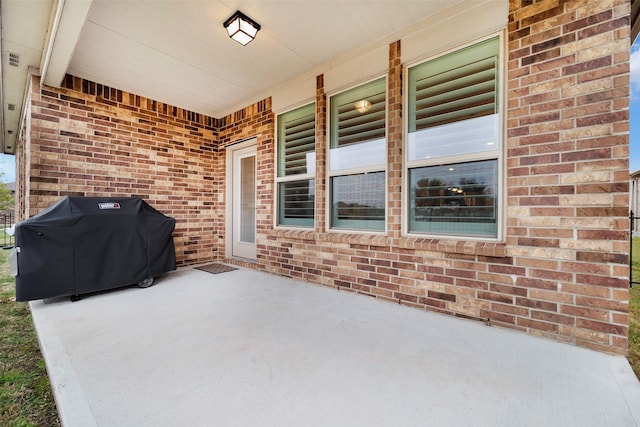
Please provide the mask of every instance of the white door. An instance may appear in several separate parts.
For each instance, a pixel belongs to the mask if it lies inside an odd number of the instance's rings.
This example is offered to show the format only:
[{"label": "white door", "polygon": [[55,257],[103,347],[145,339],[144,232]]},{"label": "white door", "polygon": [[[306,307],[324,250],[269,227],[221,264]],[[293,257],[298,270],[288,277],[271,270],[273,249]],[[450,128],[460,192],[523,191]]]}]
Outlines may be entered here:
[{"label": "white door", "polygon": [[231,173],[231,187],[230,196],[232,208],[230,217],[231,239],[231,256],[249,259],[256,259],[256,243],[255,239],[256,233],[256,145],[232,150]]}]

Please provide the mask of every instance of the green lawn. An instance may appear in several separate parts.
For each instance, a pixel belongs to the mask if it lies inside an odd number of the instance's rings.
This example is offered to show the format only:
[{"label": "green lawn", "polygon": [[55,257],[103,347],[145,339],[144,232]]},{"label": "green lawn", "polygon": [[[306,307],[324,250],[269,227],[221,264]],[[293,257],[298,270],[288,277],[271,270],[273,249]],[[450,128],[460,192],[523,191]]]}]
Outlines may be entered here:
[{"label": "green lawn", "polygon": [[[640,379],[640,284],[634,284],[630,291],[629,306],[629,350],[628,359],[636,374]],[[633,237],[632,277],[634,281],[640,282],[640,237]]]},{"label": "green lawn", "polygon": [[8,273],[8,260],[9,250],[0,248],[0,425],[10,427],[37,426],[60,426],[57,413],[43,359],[40,352],[27,303],[14,302],[15,292],[15,280]]},{"label": "green lawn", "polygon": [[14,237],[8,234],[3,230],[5,229],[0,229],[0,247],[4,247],[13,246],[14,242]]}]

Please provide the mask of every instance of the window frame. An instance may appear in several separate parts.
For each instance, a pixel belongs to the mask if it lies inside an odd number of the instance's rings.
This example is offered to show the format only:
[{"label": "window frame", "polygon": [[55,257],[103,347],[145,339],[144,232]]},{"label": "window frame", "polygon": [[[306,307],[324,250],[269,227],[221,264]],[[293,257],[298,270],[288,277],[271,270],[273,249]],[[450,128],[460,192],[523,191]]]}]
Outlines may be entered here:
[{"label": "window frame", "polygon": [[[506,154],[506,107],[507,97],[506,93],[507,83],[505,79],[506,68],[505,47],[506,39],[504,31],[489,34],[485,36],[404,65],[403,70],[404,75],[403,94],[403,109],[406,113],[403,119],[404,130],[403,135],[404,140],[402,161],[403,187],[401,198],[402,202],[402,232],[404,236],[417,238],[462,239],[469,239],[481,241],[502,242],[504,238],[506,203],[505,185],[504,183]],[[497,84],[496,102],[498,103],[497,113],[498,117],[497,131],[499,140],[498,147],[494,150],[468,153],[438,157],[431,159],[409,160],[410,98],[410,82],[409,73],[411,68],[419,66],[428,62],[496,38],[498,39]],[[427,167],[450,165],[483,161],[495,160],[497,164],[496,227],[496,236],[485,236],[476,234],[452,233],[439,233],[414,230],[410,230],[410,201],[411,181],[410,170]]]},{"label": "window frame", "polygon": [[[317,214],[315,206],[315,196],[314,196],[313,219],[311,225],[295,224],[287,224],[281,223],[281,215],[280,184],[301,181],[313,181],[314,195],[317,195],[317,183],[316,168],[317,160],[316,156],[317,138],[317,102],[314,100],[280,112],[275,114],[275,124],[274,175],[275,179],[274,192],[274,228],[291,229],[296,229],[308,231],[315,229],[317,218]],[[280,168],[280,151],[281,147],[280,134],[280,124],[282,116],[310,107],[313,109],[314,115],[314,164],[313,173],[310,173],[279,176]]]},{"label": "window frame", "polygon": [[[325,194],[326,199],[325,216],[326,220],[325,231],[328,232],[356,234],[371,234],[378,235],[387,233],[388,199],[388,128],[389,106],[388,100],[389,86],[389,81],[388,76],[386,73],[357,83],[348,87],[342,88],[326,95],[327,104],[326,113],[326,136]],[[332,118],[332,99],[336,96],[380,80],[384,80],[385,95],[384,136],[384,162],[378,165],[347,168],[331,171],[331,156],[333,128],[334,124]],[[333,211],[333,193],[332,178],[337,177],[355,175],[362,175],[378,172],[384,173],[384,217],[382,229],[369,229],[353,227],[351,228],[334,226]]]}]

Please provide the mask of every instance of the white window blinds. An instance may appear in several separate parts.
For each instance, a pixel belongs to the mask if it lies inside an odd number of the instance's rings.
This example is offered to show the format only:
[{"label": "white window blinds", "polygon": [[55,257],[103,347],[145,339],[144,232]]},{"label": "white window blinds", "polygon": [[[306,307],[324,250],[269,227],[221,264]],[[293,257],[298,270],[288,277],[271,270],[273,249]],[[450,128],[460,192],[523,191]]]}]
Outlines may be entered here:
[{"label": "white window blinds", "polygon": [[278,124],[279,132],[279,149],[278,176],[285,176],[312,173],[315,169],[315,165],[310,163],[315,161],[313,154],[315,151],[315,104],[311,104],[280,116]]},{"label": "white window blinds", "polygon": [[499,38],[494,38],[413,67],[409,71],[409,115],[408,160],[413,161],[474,153],[494,151],[498,149],[499,136],[498,73]]},{"label": "white window blinds", "polygon": [[312,227],[314,223],[315,181],[315,104],[311,104],[278,116],[278,173],[276,178],[278,190],[278,225],[308,227]]},{"label": "white window blinds", "polygon": [[414,67],[410,70],[409,91],[410,103],[409,120],[409,132],[497,113],[498,109],[497,96],[497,64],[499,49],[499,38],[494,38]]}]

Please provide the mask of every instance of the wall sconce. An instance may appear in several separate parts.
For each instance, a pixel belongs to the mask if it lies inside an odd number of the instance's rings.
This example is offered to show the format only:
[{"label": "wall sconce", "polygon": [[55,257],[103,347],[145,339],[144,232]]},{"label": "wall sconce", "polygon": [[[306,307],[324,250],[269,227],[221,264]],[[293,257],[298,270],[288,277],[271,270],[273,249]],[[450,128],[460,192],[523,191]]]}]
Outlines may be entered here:
[{"label": "wall sconce", "polygon": [[262,28],[259,24],[239,11],[236,11],[233,15],[226,20],[223,25],[228,33],[229,37],[241,44],[246,45],[254,39],[257,33]]},{"label": "wall sconce", "polygon": [[354,103],[354,107],[358,112],[363,113],[367,112],[371,107],[372,106],[371,102],[365,99],[366,100],[360,100]]}]

